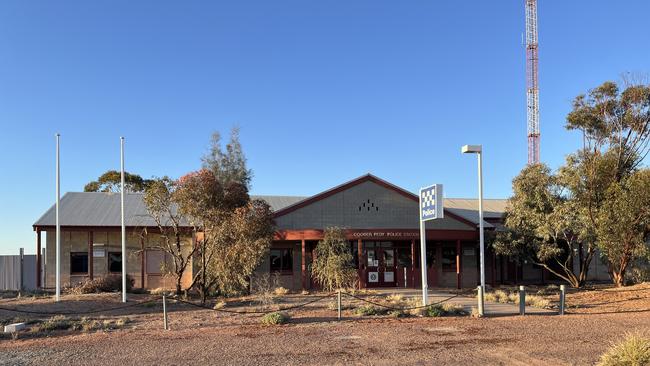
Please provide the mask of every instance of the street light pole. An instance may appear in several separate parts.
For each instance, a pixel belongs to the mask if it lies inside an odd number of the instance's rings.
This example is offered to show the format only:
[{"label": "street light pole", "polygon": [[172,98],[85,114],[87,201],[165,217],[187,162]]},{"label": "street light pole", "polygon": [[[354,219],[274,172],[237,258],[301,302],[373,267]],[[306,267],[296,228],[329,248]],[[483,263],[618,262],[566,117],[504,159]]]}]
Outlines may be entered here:
[{"label": "street light pole", "polygon": [[127,302],[127,281],[126,262],[127,258],[126,247],[126,234],[125,229],[124,206],[125,184],[124,152],[124,137],[120,137],[120,149],[121,171],[121,235],[122,265],[122,302]]},{"label": "street light pole", "polygon": [[[482,150],[478,152],[478,179],[479,201],[479,225],[480,267],[480,278],[482,290],[483,294],[485,294],[485,256],[484,233],[483,206],[483,185],[482,162]],[[483,299],[480,300],[483,302]]]},{"label": "street light pole", "polygon": [[483,207],[483,186],[482,163],[482,145],[465,145],[461,149],[462,153],[474,153],[478,155],[478,172],[479,216],[479,238],[480,260],[480,282],[481,290],[479,294],[479,307],[480,315],[483,315],[484,305],[485,283],[485,263],[484,259],[485,255],[484,234]]}]

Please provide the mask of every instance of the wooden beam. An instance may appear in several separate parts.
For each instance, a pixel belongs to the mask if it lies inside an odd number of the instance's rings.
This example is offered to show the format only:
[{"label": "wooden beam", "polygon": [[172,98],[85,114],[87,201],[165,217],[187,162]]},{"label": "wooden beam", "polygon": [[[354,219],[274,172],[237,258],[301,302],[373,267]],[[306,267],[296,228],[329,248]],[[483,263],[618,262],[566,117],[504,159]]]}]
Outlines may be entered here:
[{"label": "wooden beam", "polygon": [[461,249],[462,249],[460,240],[456,240],[456,263],[457,283],[457,289],[461,289],[462,285],[461,270],[461,257],[462,259],[461,253]]},{"label": "wooden beam", "polygon": [[36,254],[37,258],[36,269],[37,274],[36,281],[37,288],[41,289],[42,285],[41,281],[42,275],[41,276],[42,272],[41,239],[41,232],[42,231],[38,230],[36,231],[37,237],[37,249]]},{"label": "wooden beam", "polygon": [[140,235],[141,253],[141,288],[145,289],[145,269],[146,265],[145,258],[145,253],[146,255],[145,248],[144,237]]},{"label": "wooden beam", "polygon": [[306,263],[306,243],[305,239],[301,239],[301,281],[302,291],[306,290],[306,272],[307,268]]},{"label": "wooden beam", "polygon": [[93,247],[94,240],[93,235],[93,231],[89,231],[88,234],[88,269],[89,279],[93,281],[94,275],[94,261],[93,256],[94,252]]},{"label": "wooden beam", "polygon": [[358,260],[359,266],[358,270],[359,276],[359,287],[360,289],[365,287],[365,275],[363,259],[363,244],[361,239],[357,239]]},{"label": "wooden beam", "polygon": [[415,241],[413,238],[411,241],[411,285],[414,289],[415,287],[415,270],[416,266],[415,251]]}]

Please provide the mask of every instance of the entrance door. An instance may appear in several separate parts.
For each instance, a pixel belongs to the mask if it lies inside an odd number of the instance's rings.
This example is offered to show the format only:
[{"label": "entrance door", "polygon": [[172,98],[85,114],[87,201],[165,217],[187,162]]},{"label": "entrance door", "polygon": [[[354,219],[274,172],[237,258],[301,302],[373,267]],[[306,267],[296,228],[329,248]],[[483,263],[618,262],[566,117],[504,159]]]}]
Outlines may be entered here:
[{"label": "entrance door", "polygon": [[396,286],[396,255],[395,250],[392,246],[392,242],[366,242],[366,261],[367,265],[366,276],[366,282],[368,287],[392,287]]}]

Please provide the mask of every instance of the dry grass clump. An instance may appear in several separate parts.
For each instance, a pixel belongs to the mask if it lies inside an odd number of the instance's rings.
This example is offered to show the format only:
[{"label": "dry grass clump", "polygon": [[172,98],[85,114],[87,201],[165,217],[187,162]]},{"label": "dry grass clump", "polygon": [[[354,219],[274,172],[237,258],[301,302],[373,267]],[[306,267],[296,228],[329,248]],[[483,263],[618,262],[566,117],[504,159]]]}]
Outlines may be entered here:
[{"label": "dry grass clump", "polygon": [[471,317],[476,318],[480,318],[484,316],[482,315],[481,315],[477,307],[472,307],[470,313]]},{"label": "dry grass clump", "polygon": [[129,317],[122,317],[114,320],[110,319],[94,319],[86,317],[82,317],[81,319],[71,319],[61,315],[57,315],[38,323],[30,329],[34,333],[47,333],[59,330],[80,330],[86,332],[101,330],[112,330],[122,328],[130,322]]},{"label": "dry grass clump", "polygon": [[387,295],[386,300],[392,303],[400,303],[404,300],[404,296],[401,294],[392,294],[388,296]]},{"label": "dry grass clump", "polygon": [[149,293],[152,295],[160,296],[164,294],[167,294],[171,292],[170,290],[165,288],[160,287],[158,288],[157,288],[149,290]]},{"label": "dry grass clump", "polygon": [[630,365],[635,366],[650,365],[650,337],[635,333],[627,334],[622,341],[614,345],[606,352],[602,355],[598,365],[603,366],[619,366]]},{"label": "dry grass clump", "polygon": [[217,301],[213,307],[214,310],[218,310],[224,308],[226,306],[226,302],[222,300],[221,301]]},{"label": "dry grass clump", "polygon": [[[503,303],[509,303],[518,305],[520,301],[520,296],[518,291],[508,293],[508,292],[501,290],[496,290],[492,292],[486,293],[484,299],[485,301]],[[546,299],[543,296],[527,294],[526,297],[526,306],[530,306],[538,308],[549,308],[551,304],[550,300]]]},{"label": "dry grass clump", "polygon": [[467,312],[462,305],[455,303],[442,303],[442,308],[446,315],[465,315],[469,314]]},{"label": "dry grass clump", "polygon": [[289,292],[290,291],[286,288],[279,286],[281,287],[276,287],[273,291],[274,295],[279,296],[284,296],[288,294]]},{"label": "dry grass clump", "polygon": [[537,294],[537,295],[541,296],[545,296],[554,295],[558,294],[560,289],[558,285],[552,284],[548,285],[548,286],[538,289]]},{"label": "dry grass clump", "polygon": [[[93,280],[88,279],[74,286],[68,287],[67,291],[73,294],[84,294],[106,292],[114,292],[122,290],[122,278],[121,274],[109,274],[109,275],[93,279]],[[134,284],[134,279],[128,274],[126,283],[127,291],[131,291]]]}]

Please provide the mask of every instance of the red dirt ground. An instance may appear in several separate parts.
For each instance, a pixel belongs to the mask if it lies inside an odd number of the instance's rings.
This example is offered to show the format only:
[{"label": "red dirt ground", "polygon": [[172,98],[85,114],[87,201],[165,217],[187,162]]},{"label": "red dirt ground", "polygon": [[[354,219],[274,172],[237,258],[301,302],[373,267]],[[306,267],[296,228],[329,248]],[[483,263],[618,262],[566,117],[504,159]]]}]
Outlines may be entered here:
[{"label": "red dirt ground", "polygon": [[[16,341],[7,336],[0,340],[0,364],[16,364],[91,365],[96,364],[145,365],[200,364],[235,365],[274,365],[297,364],[315,365],[358,364],[387,365],[401,364],[418,365],[440,364],[539,365],[592,365],[611,343],[631,331],[650,331],[650,284],[620,289],[609,289],[568,294],[569,314],[563,317],[554,315],[520,316],[475,319],[470,317],[420,318],[360,317],[346,310],[343,321],[336,321],[336,312],[327,308],[328,299],[288,313],[293,317],[289,324],[278,326],[261,326],[257,315],[235,315],[194,308],[184,304],[169,304],[171,331],[163,331],[159,304],[154,307],[137,306],[94,318],[128,317],[131,321],[124,329],[89,333],[78,331],[58,331],[47,334],[20,334]],[[0,299],[0,307],[28,309],[42,311],[82,311],[90,309],[103,309],[120,305],[118,293],[96,295],[66,296],[62,303],[55,304],[48,298]],[[283,299],[280,308],[313,299],[309,296],[292,295]],[[248,299],[228,304],[225,309],[241,309]],[[0,320],[8,321],[17,315],[0,310]],[[146,299],[148,295],[134,295],[133,299]]]}]

